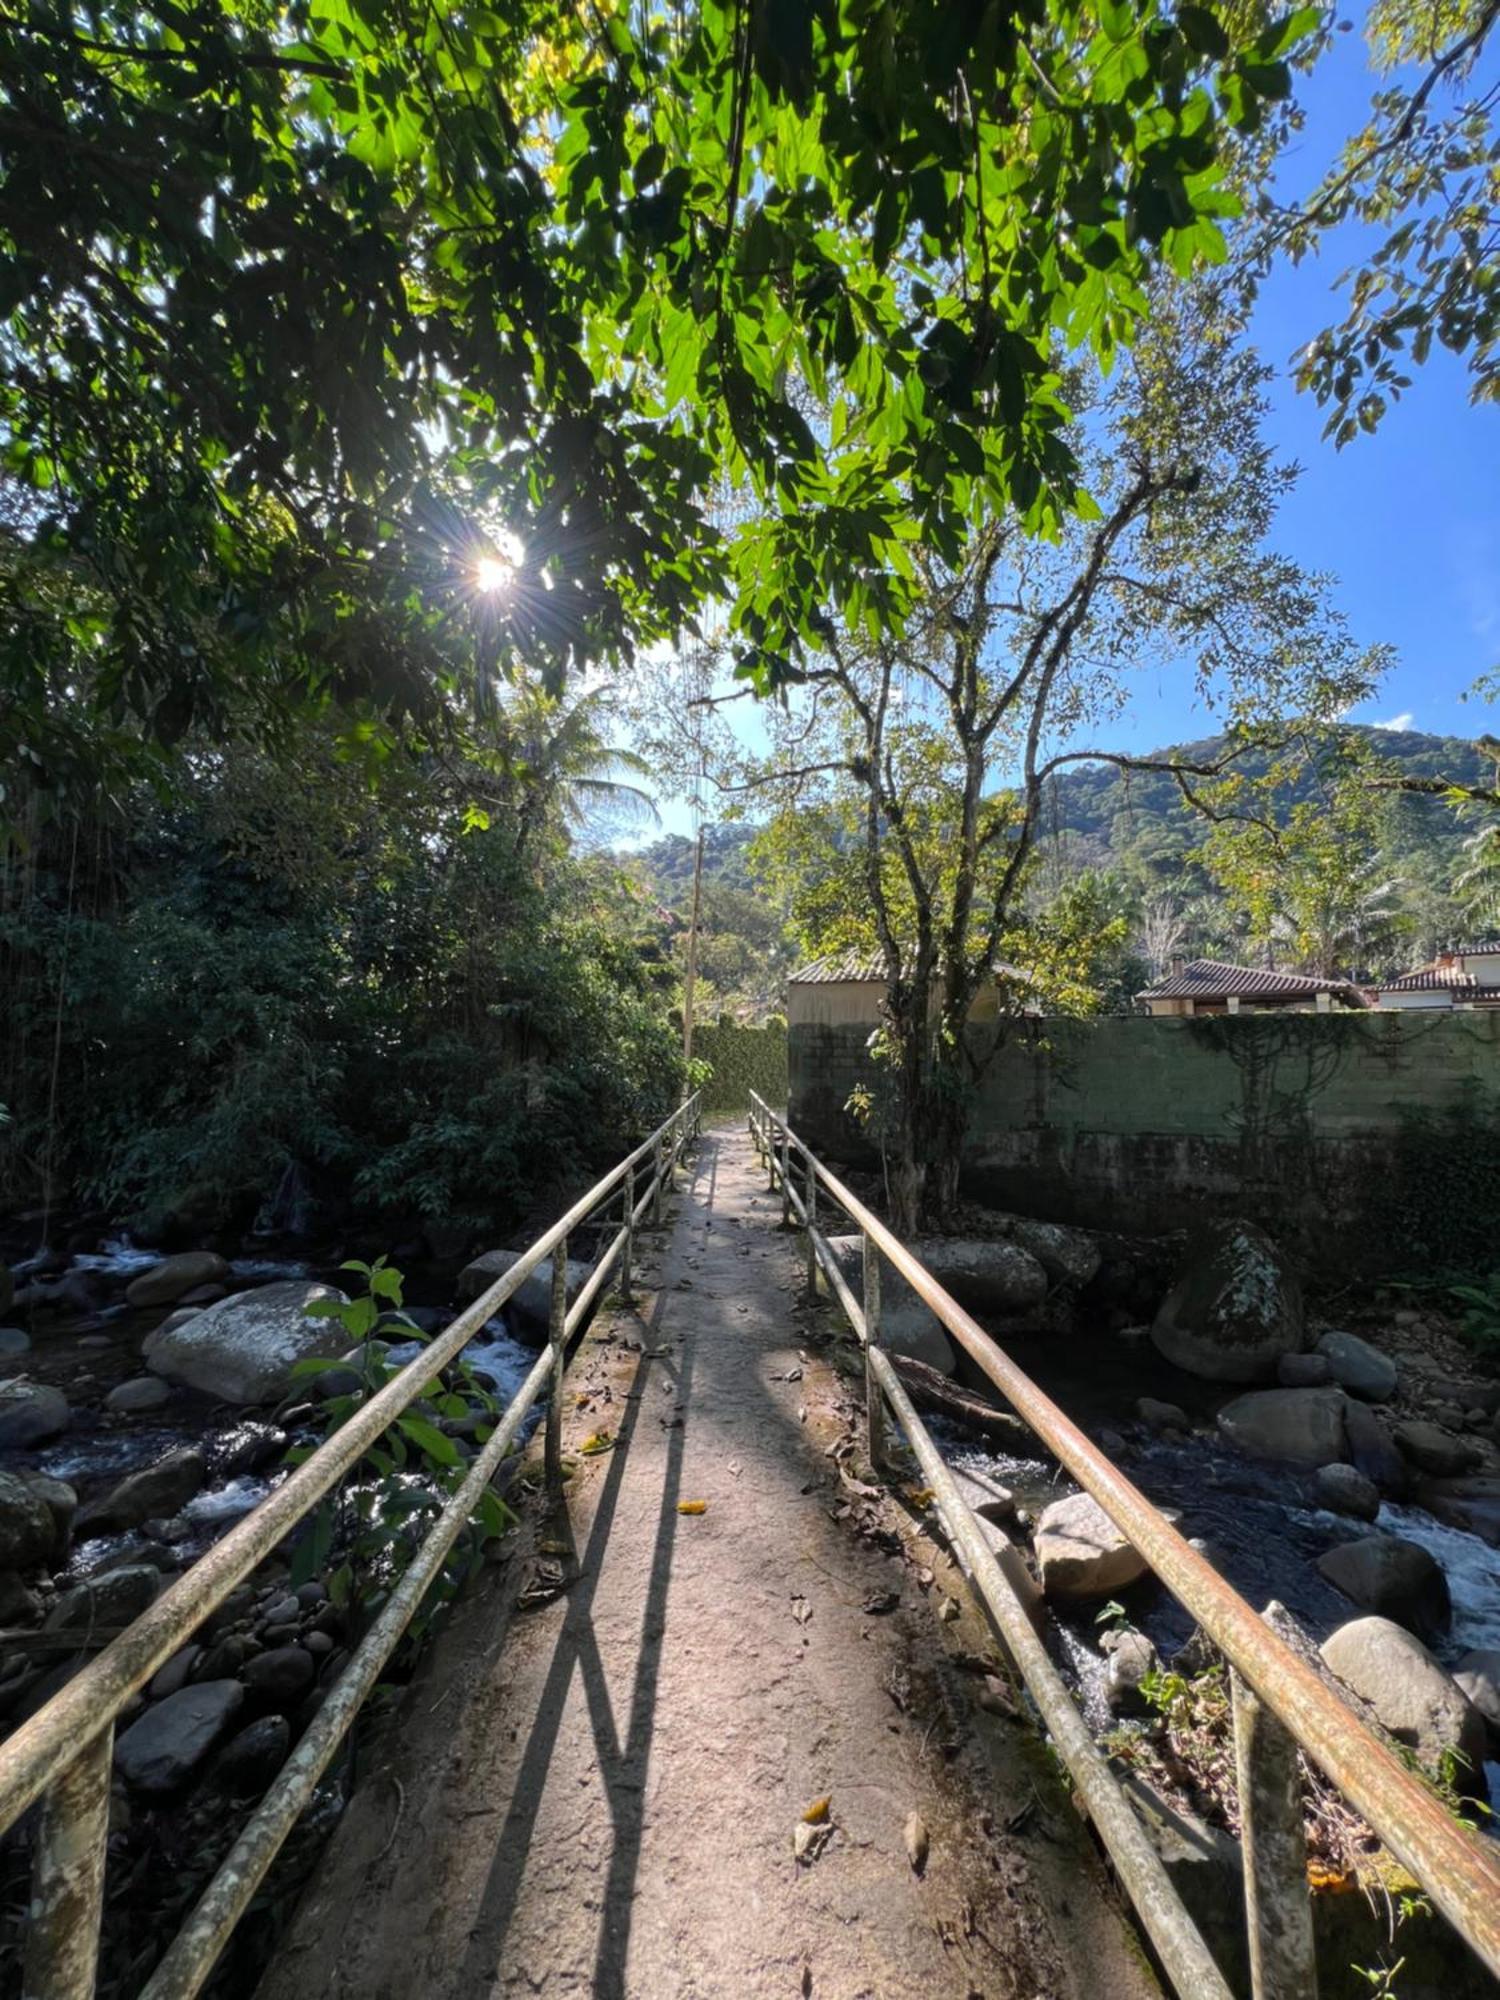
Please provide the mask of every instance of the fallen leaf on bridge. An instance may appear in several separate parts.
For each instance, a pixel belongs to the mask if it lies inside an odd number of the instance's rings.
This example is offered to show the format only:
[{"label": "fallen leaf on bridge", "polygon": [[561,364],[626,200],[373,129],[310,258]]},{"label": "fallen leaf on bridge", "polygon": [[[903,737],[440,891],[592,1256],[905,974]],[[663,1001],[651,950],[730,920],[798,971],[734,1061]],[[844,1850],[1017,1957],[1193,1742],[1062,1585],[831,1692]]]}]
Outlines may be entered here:
[{"label": "fallen leaf on bridge", "polygon": [[793,1843],[795,1860],[800,1864],[809,1865],[817,1858],[830,1839],[833,1829],[831,1822],[825,1821],[815,1825],[800,1821],[794,1831]]},{"label": "fallen leaf on bridge", "polygon": [[677,1513],[684,1515],[701,1515],[706,1512],[708,1504],[706,1500],[697,1499],[680,1501],[677,1507]]},{"label": "fallen leaf on bridge", "polygon": [[810,1825],[815,1825],[827,1819],[831,1803],[831,1795],[824,1795],[811,1802],[802,1815],[803,1821]]},{"label": "fallen leaf on bridge", "polygon": [[600,1430],[591,1434],[578,1448],[581,1455],[599,1455],[613,1448],[616,1441],[613,1435],[607,1430]]},{"label": "fallen leaf on bridge", "polygon": [[919,1813],[913,1812],[907,1819],[904,1829],[904,1840],[910,1864],[915,1873],[920,1876],[924,1873],[929,1853],[929,1833]]}]

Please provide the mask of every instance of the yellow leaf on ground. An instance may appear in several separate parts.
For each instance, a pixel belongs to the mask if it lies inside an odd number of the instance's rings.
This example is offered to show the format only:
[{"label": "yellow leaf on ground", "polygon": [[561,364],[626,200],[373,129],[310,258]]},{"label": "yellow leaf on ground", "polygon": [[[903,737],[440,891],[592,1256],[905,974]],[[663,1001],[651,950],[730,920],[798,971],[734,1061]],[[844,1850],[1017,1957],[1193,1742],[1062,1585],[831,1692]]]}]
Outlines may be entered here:
[{"label": "yellow leaf on ground", "polygon": [[708,1505],[707,1500],[695,1499],[678,1502],[677,1512],[683,1515],[701,1515],[705,1513]]},{"label": "yellow leaf on ground", "polygon": [[615,1439],[607,1429],[594,1432],[578,1448],[582,1455],[596,1455],[606,1452],[614,1446]]},{"label": "yellow leaf on ground", "polygon": [[816,1824],[827,1818],[831,1804],[831,1795],[824,1795],[811,1802],[802,1815],[803,1823]]}]

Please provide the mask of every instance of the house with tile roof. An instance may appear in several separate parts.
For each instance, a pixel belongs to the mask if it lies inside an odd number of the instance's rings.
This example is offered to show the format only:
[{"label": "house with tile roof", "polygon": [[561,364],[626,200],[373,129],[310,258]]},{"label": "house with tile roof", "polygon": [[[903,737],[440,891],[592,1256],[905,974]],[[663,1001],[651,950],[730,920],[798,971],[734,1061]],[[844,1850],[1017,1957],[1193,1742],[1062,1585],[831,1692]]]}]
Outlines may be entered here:
[{"label": "house with tile roof", "polygon": [[1279,1011],[1331,1012],[1334,1008],[1367,1009],[1372,1003],[1369,995],[1351,981],[1306,975],[1278,968],[1249,967],[1203,958],[1190,960],[1175,958],[1165,976],[1138,996],[1142,1008],[1153,1017]]},{"label": "house with tile roof", "polygon": [[[787,1013],[788,1029],[802,1025],[836,1026],[859,1023],[875,1026],[881,1019],[881,1000],[888,982],[880,955],[848,951],[828,954],[790,973],[788,981]],[[1026,973],[1012,965],[997,965],[994,980],[977,996],[969,1018],[977,1024],[997,1019],[1001,1014],[1037,1016],[1042,1010],[1025,996],[1032,983]]]},{"label": "house with tile roof", "polygon": [[1375,983],[1371,988],[1377,1005],[1383,1009],[1422,1010],[1500,1006],[1500,939],[1492,938],[1457,944],[1439,953],[1432,961],[1394,979]]}]

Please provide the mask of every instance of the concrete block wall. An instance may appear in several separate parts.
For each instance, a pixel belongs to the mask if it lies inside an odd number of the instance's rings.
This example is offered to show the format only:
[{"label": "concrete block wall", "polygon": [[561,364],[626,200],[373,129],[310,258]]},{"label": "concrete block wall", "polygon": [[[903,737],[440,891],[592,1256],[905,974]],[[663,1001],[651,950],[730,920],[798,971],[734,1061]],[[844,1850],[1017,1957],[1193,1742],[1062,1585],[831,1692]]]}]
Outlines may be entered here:
[{"label": "concrete block wall", "polygon": [[[1018,1023],[975,1089],[966,1158],[966,1182],[976,1195],[1010,1209],[1089,1224],[1155,1233],[1218,1214],[1250,1214],[1317,1260],[1344,1268],[1500,1267],[1500,1011],[1439,1013],[1285,1014]],[[833,1158],[870,1157],[871,1141],[845,1106],[856,1084],[880,1087],[867,1050],[868,1024],[792,1025],[789,1041],[789,1105],[793,1125]]]}]

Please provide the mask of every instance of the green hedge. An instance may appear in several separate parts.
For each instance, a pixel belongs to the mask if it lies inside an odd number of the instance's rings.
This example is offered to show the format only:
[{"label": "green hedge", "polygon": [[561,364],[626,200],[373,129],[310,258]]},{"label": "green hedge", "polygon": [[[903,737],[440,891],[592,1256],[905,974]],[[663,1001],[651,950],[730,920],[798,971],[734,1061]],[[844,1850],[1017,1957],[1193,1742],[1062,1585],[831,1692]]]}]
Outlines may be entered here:
[{"label": "green hedge", "polygon": [[710,1114],[747,1110],[752,1089],[777,1108],[786,1105],[788,1082],[787,1032],[784,1022],[775,1022],[763,1027],[746,1027],[727,1022],[695,1028],[692,1055],[710,1065],[713,1072],[703,1087],[705,1112]]}]

